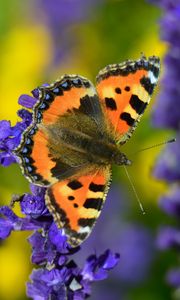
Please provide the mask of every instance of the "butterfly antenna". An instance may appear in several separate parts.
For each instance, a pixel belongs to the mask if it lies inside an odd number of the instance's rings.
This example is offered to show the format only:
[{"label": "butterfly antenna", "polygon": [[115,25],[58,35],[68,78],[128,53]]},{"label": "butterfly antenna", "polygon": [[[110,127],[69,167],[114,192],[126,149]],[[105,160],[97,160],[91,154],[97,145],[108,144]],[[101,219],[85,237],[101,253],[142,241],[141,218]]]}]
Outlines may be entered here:
[{"label": "butterfly antenna", "polygon": [[125,172],[127,176],[131,186],[136,198],[141,210],[143,215],[147,214],[146,213],[141,202],[139,197],[137,193],[133,183],[131,179],[127,170],[126,166],[124,165]]},{"label": "butterfly antenna", "polygon": [[166,144],[167,144],[171,143],[176,142],[176,138],[172,138],[172,139],[165,141],[162,142],[148,147],[141,149],[133,153],[133,155],[138,153],[141,152],[154,148],[165,145]]}]

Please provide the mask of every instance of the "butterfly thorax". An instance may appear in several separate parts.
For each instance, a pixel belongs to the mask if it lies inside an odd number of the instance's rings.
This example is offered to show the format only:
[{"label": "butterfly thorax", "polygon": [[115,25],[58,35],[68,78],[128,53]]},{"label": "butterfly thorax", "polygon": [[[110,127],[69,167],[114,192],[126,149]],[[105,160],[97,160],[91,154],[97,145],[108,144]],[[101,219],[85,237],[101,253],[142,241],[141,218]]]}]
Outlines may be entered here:
[{"label": "butterfly thorax", "polygon": [[87,128],[79,130],[75,127],[75,128],[64,127],[60,126],[58,130],[53,127],[50,128],[49,131],[51,137],[49,146],[53,155],[62,149],[64,154],[64,162],[70,164],[70,161],[79,162],[81,158],[83,163],[85,157],[86,163],[100,165],[108,165],[114,163],[120,165],[126,165],[130,164],[130,162],[125,155],[119,149],[115,141],[109,138],[107,133],[98,132],[98,130],[96,127],[96,138],[92,131],[91,134],[87,133]]}]

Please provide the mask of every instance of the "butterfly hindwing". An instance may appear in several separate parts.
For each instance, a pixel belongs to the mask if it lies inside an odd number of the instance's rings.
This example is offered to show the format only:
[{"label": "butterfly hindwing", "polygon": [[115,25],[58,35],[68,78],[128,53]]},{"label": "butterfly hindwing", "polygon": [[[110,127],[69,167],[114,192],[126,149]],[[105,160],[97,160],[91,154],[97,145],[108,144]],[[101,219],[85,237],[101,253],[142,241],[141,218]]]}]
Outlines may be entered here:
[{"label": "butterfly hindwing", "polygon": [[48,185],[54,181],[52,177],[51,171],[55,164],[51,157],[48,145],[49,145],[48,136],[46,132],[35,124],[33,124],[26,130],[23,136],[20,147],[16,148],[16,153],[19,157],[21,161],[21,167],[24,174],[30,182],[42,185]]},{"label": "butterfly hindwing", "polygon": [[90,233],[97,219],[100,214],[103,204],[105,200],[108,189],[111,176],[111,171],[109,167],[108,168],[97,171],[95,173],[83,176],[73,180],[69,179],[62,181],[57,182],[48,189],[46,195],[46,203],[49,210],[51,212],[56,223],[59,228],[64,228],[65,232],[68,237],[68,241],[72,246],[76,246],[80,244]]},{"label": "butterfly hindwing", "polygon": [[142,57],[136,61],[127,61],[121,64],[111,65],[100,71],[97,77],[97,91],[101,102],[104,108],[105,113],[118,142],[122,144],[129,138],[136,127],[139,120],[149,102],[154,89],[157,83],[159,72],[159,58],[153,56],[148,59]]}]

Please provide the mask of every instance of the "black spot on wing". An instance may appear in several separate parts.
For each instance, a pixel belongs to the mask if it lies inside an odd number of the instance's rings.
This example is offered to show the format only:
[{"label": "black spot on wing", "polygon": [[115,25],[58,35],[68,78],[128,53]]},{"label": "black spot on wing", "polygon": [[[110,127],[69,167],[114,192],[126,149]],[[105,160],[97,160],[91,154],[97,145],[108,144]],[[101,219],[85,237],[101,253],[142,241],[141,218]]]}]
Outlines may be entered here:
[{"label": "black spot on wing", "polygon": [[96,184],[92,182],[91,183],[89,186],[89,190],[95,192],[103,192],[105,189],[105,185],[100,184]]},{"label": "black spot on wing", "polygon": [[132,95],[130,99],[130,104],[133,109],[139,114],[143,114],[144,111],[148,104],[149,103],[141,101],[137,95]]},{"label": "black spot on wing", "polygon": [[101,209],[103,203],[103,199],[101,198],[87,198],[83,206],[88,209],[91,208],[98,210],[98,211],[101,210]]},{"label": "black spot on wing", "polygon": [[121,90],[118,86],[116,89],[115,87],[115,91],[117,94],[121,94]]},{"label": "black spot on wing", "polygon": [[69,197],[68,195],[68,200],[72,201],[76,198],[75,197],[70,195]]},{"label": "black spot on wing", "polygon": [[126,121],[126,122],[129,126],[133,126],[135,122],[135,120],[131,117],[130,113],[124,112],[122,114],[121,112],[120,119],[125,121]]},{"label": "black spot on wing", "polygon": [[111,110],[117,110],[117,106],[115,100],[112,98],[105,97],[105,103],[107,108]]},{"label": "black spot on wing", "polygon": [[130,92],[130,87],[128,86],[127,86],[123,89],[128,92],[129,90]]},{"label": "black spot on wing", "polygon": [[96,218],[80,218],[78,221],[78,225],[82,227],[86,227],[87,226],[92,227],[96,220]]},{"label": "black spot on wing", "polygon": [[152,95],[155,85],[156,84],[152,84],[150,80],[150,78],[144,76],[144,77],[141,78],[140,81],[141,84],[148,93],[150,95]]},{"label": "black spot on wing", "polygon": [[75,190],[79,189],[84,185],[80,184],[82,183],[77,180],[72,180],[74,181],[71,181],[66,185],[73,190]]}]

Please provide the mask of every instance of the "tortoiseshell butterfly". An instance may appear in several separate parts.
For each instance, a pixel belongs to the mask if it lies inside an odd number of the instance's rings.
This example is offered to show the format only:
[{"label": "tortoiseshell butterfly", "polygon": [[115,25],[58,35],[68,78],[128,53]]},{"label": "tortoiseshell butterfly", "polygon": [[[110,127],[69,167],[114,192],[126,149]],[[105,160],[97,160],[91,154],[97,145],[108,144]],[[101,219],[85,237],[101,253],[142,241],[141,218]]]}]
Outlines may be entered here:
[{"label": "tortoiseshell butterfly", "polygon": [[111,177],[111,165],[114,163],[118,165],[127,165],[131,163],[121,150],[121,146],[130,138],[147,106],[158,80],[160,65],[159,57],[154,56],[147,58],[143,56],[136,61],[129,60],[122,63],[109,65],[100,71],[96,79],[96,87],[87,79],[78,75],[65,75],[51,85],[39,87],[39,99],[33,109],[33,119],[32,123],[23,134],[21,143],[16,152],[20,159],[23,172],[30,182],[47,188],[45,199],[47,206],[59,228],[63,228],[68,238],[68,242],[74,247],[83,242],[90,233],[100,213],[107,194]]}]

